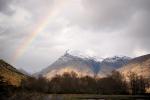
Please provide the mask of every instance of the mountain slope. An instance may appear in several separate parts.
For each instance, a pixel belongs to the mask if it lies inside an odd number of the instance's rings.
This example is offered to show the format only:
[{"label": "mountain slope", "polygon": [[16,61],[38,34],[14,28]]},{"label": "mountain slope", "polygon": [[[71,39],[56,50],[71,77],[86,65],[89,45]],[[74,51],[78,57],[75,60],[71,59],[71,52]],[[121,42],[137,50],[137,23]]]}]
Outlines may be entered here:
[{"label": "mountain slope", "polygon": [[99,72],[99,76],[105,76],[111,73],[112,71],[122,67],[123,66],[127,64],[128,64],[131,59],[130,57],[122,56],[113,56],[115,57],[110,57],[106,58],[101,61],[101,70]]},{"label": "mountain slope", "polygon": [[21,80],[25,79],[29,76],[27,76],[23,74],[15,68],[13,67],[9,64],[2,60],[0,60],[0,77],[1,75],[4,79],[4,80],[8,81],[10,85],[19,86],[21,82]]},{"label": "mountain slope", "polygon": [[141,75],[147,78],[150,78],[150,54],[146,54],[148,55],[142,55],[144,56],[137,57],[131,60],[130,61],[128,64],[119,69],[117,69],[125,75],[126,75],[130,72],[133,72],[139,74],[137,75]]},{"label": "mountain slope", "polygon": [[[97,69],[99,68],[99,63],[94,61],[95,60],[89,59],[85,59],[75,56],[71,55],[67,53],[62,56],[52,64],[37,74],[41,74],[48,78],[50,78],[55,75],[58,74],[63,74],[65,72],[69,72],[73,71],[77,73],[79,76],[82,75],[80,76],[85,75],[91,75],[91,76],[95,74],[97,70],[96,70],[94,69],[96,68]],[[94,67],[95,67],[95,68],[92,68]]]},{"label": "mountain slope", "polygon": [[62,56],[52,64],[46,68],[44,69],[40,72],[35,75],[39,75],[40,74],[48,78],[50,78],[55,75],[58,74],[63,74],[65,72],[69,72],[73,71],[77,73],[79,76],[83,76],[87,75],[94,76],[98,75],[99,76],[104,76],[109,73],[113,70],[119,68],[123,65],[127,63],[130,60],[126,57],[114,57],[107,59],[107,58],[101,61],[99,61],[94,58],[88,57],[90,58],[85,57],[81,57],[69,54],[70,53],[66,53]]}]

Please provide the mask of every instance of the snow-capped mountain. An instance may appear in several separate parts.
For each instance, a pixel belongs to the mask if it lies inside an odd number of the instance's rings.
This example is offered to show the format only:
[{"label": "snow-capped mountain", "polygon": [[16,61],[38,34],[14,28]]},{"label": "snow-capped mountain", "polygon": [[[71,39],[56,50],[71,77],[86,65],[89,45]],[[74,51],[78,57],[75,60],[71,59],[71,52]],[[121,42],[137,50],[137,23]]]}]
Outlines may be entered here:
[{"label": "snow-capped mountain", "polygon": [[100,63],[104,66],[111,66],[115,68],[115,69],[118,68],[119,68],[124,65],[128,63],[131,59],[130,57],[122,56],[116,56],[112,57],[103,59],[104,60]]},{"label": "snow-capped mountain", "polygon": [[130,57],[122,56],[113,56],[115,57],[110,57],[106,58],[101,61],[101,70],[99,70],[98,76],[102,76],[103,75],[104,76],[110,74],[112,71],[117,69],[120,68],[125,65],[129,62],[131,58]]},{"label": "snow-capped mountain", "polygon": [[51,78],[53,76],[57,74],[63,74],[65,72],[69,72],[73,71],[77,73],[80,76],[87,75],[91,75],[91,76],[97,73],[97,69],[98,71],[100,67],[100,63],[95,61],[92,59],[83,58],[69,54],[70,53],[65,53],[64,55],[59,58],[52,64],[40,72],[40,74],[41,74],[47,77],[47,78]]},{"label": "snow-capped mountain", "polygon": [[50,78],[57,74],[63,74],[65,72],[69,72],[73,71],[77,73],[79,76],[83,76],[88,75],[93,76],[97,75],[100,76],[104,76],[111,72],[113,70],[119,68],[127,63],[128,63],[128,62],[130,58],[128,57],[117,57],[117,56],[109,58],[106,58],[100,61],[93,57],[78,56],[70,54],[71,53],[66,52],[64,55],[59,58],[52,64],[46,68],[44,69],[40,72],[37,74],[40,74],[48,78]]}]

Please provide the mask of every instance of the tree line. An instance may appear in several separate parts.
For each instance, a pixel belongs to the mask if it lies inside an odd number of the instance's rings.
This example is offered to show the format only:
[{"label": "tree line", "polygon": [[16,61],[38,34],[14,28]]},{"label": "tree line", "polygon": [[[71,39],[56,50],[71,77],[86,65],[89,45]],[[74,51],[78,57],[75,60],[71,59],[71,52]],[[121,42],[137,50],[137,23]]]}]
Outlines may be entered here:
[{"label": "tree line", "polygon": [[[79,77],[75,72],[67,72],[61,75],[56,75],[50,80],[47,79],[41,76],[38,78],[31,77],[26,80],[22,80],[20,87],[16,87],[9,85],[10,84],[6,81],[4,79],[1,75],[0,78],[0,99],[2,100],[6,100],[6,97],[10,97],[15,94],[13,93],[24,92],[25,94],[30,93],[39,93],[58,94],[106,94],[104,95],[110,94],[108,95],[132,94],[134,95],[145,94],[147,88],[150,88],[150,81],[147,79],[134,73],[130,73],[126,80],[125,77],[123,75],[116,71],[113,71],[111,74],[106,77],[101,78],[88,76]],[[4,97],[4,99],[1,98]]]},{"label": "tree line", "polygon": [[64,94],[84,94],[82,93],[89,94],[129,94],[145,94],[146,92],[146,88],[150,87],[149,86],[148,80],[134,73],[130,73],[127,80],[125,77],[118,72],[117,71],[113,71],[111,74],[106,77],[102,78],[98,78],[89,76],[79,77],[78,76],[75,72],[66,72],[62,75],[58,75],[54,76],[51,80],[47,80],[47,79],[41,76],[38,78],[31,78],[27,80],[23,80],[21,85],[21,89],[25,91],[31,91],[47,93]]}]

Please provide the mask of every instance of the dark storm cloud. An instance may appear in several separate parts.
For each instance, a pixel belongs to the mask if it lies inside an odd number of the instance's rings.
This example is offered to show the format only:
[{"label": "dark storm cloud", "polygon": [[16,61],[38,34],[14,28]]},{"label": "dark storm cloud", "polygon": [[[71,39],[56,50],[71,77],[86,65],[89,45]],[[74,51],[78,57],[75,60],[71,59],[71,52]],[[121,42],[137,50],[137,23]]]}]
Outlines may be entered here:
[{"label": "dark storm cloud", "polygon": [[133,16],[133,20],[129,23],[127,31],[124,32],[127,32],[128,38],[131,38],[134,42],[135,40],[135,44],[139,44],[136,46],[140,46],[139,47],[147,50],[148,52],[150,49],[150,44],[149,46],[150,40],[150,19],[149,21],[150,15],[150,8],[149,10],[147,9],[145,10],[134,13],[136,14]]},{"label": "dark storm cloud", "polygon": [[[150,40],[150,19],[149,21],[150,15],[150,0],[82,0],[82,4],[83,6],[79,12],[68,14],[67,17],[70,21],[71,26],[72,25],[76,25],[85,29],[86,30],[91,30],[95,33],[98,33],[101,34],[101,32],[99,33],[99,31],[107,31],[103,33],[111,33],[112,31],[116,31],[116,34],[118,30],[123,32],[125,35],[124,39],[127,39],[133,40],[131,41],[135,43],[133,45],[138,48],[145,48],[147,52],[148,51],[150,50],[150,44],[149,46]],[[125,49],[129,49],[128,47]],[[115,32],[112,33],[115,34]],[[97,31],[98,31],[98,32],[94,32]],[[123,44],[125,41],[122,43]]]},{"label": "dark storm cloud", "polygon": [[139,11],[148,11],[149,13],[150,5],[150,0],[82,0],[82,8],[80,12],[68,14],[68,18],[71,20],[71,24],[75,24],[87,29],[91,28],[95,30],[100,29],[100,30],[105,29],[111,30],[112,29],[117,29],[118,31],[118,28],[126,27],[126,26],[134,14]]},{"label": "dark storm cloud", "polygon": [[11,9],[10,4],[15,0],[0,0],[0,12],[5,14],[9,15],[13,14],[14,11]]}]

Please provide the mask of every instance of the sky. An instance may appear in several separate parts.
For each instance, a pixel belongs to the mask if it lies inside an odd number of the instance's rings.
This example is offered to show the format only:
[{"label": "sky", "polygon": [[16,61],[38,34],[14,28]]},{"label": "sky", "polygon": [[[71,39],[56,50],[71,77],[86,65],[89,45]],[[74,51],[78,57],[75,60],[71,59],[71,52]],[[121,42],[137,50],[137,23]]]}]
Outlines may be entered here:
[{"label": "sky", "polygon": [[4,59],[9,63],[15,66],[16,68],[23,69],[31,73],[37,72],[46,67],[52,63],[58,58],[64,54],[66,50],[68,50],[76,54],[80,54],[92,57],[102,58],[109,57],[117,55],[123,55],[131,57],[134,57],[150,53],[150,0],[0,0],[0,59]]}]

